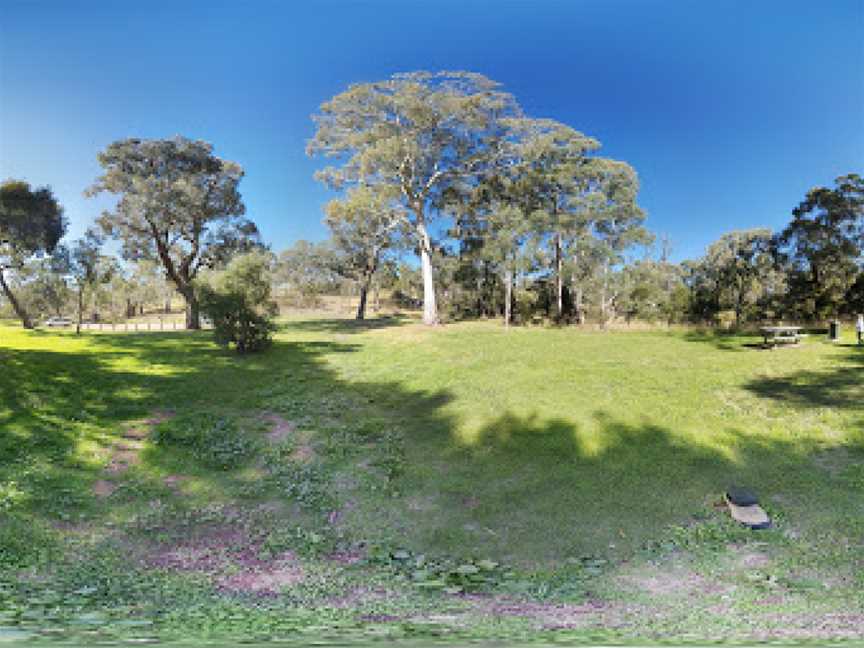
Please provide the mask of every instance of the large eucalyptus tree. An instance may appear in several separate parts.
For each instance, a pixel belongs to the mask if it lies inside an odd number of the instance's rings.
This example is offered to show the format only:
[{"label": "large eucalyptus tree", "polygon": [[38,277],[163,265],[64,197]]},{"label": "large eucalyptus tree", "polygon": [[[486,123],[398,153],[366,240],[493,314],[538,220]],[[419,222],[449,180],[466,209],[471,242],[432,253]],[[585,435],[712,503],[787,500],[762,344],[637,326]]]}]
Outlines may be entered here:
[{"label": "large eucalyptus tree", "polygon": [[126,139],[112,143],[97,157],[105,172],[87,191],[88,196],[107,191],[120,197],[114,209],[105,212],[99,219],[102,230],[122,241],[124,257],[130,260],[153,259],[160,261],[166,275],[186,301],[186,327],[192,329],[200,328],[199,309],[193,282],[201,269],[222,265],[234,254],[260,246],[258,230],[254,223],[243,217],[245,210],[238,187],[244,173],[239,164],[216,157],[211,144],[180,137],[158,140]]},{"label": "large eucalyptus tree", "polygon": [[441,211],[443,193],[455,183],[471,182],[495,168],[504,127],[500,118],[518,116],[519,108],[511,95],[500,90],[498,84],[482,75],[468,72],[415,72],[395,75],[386,80],[353,85],[321,106],[319,114],[312,116],[318,129],[306,148],[310,155],[321,154],[337,162],[317,173],[316,177],[335,190],[362,185],[384,185],[397,190],[396,204],[408,220],[421,263],[424,300],[423,319],[428,325],[438,322],[432,259],[433,244],[430,223]]}]

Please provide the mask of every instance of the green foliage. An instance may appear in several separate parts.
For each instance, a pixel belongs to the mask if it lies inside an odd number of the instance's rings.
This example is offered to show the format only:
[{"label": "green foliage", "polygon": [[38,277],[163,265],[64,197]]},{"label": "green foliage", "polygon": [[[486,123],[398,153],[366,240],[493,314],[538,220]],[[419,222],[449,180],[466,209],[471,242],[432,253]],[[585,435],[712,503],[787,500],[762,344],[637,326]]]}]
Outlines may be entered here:
[{"label": "green foliage", "polygon": [[233,419],[201,412],[181,415],[160,424],[153,430],[152,439],[156,445],[167,447],[180,447],[191,451],[205,466],[222,470],[231,470],[244,466],[259,448],[259,444],[237,425]]},{"label": "green foliage", "polygon": [[336,504],[332,494],[329,476],[320,465],[312,463],[299,463],[268,454],[264,461],[269,473],[266,481],[268,485],[276,490],[305,509],[313,511],[325,511],[332,510]]},{"label": "green foliage", "polygon": [[393,549],[385,546],[379,546],[371,549],[367,560],[369,564],[385,566],[406,578],[419,589],[430,592],[441,592],[452,594],[471,592],[490,591],[507,579],[513,576],[512,572],[495,561],[487,559],[462,559],[444,556],[432,557],[402,548]]},{"label": "green foliage", "polygon": [[115,141],[97,156],[104,172],[88,190],[90,196],[105,192],[120,196],[116,206],[99,217],[99,223],[105,233],[121,240],[124,257],[130,260],[150,259],[160,263],[168,277],[188,302],[187,327],[198,328],[196,296],[192,284],[201,270],[222,266],[235,254],[260,247],[259,233],[254,223],[243,217],[245,210],[238,187],[244,173],[240,165],[214,156],[212,144],[178,137],[172,139],[150,140],[132,138]]},{"label": "green foliage", "polygon": [[[55,535],[38,524],[34,524],[33,520],[16,514],[5,513],[3,505],[4,500],[0,499],[0,582],[2,582],[2,571],[9,568],[20,569],[36,565],[44,564],[57,556],[59,549],[59,544]],[[8,507],[10,493],[14,487],[7,484],[5,490],[6,503]],[[4,493],[0,491],[0,498],[4,497]]]},{"label": "green foliage", "polygon": [[856,307],[853,287],[864,273],[862,258],[864,251],[864,178],[853,173],[836,178],[835,188],[819,187],[812,189],[793,212],[793,220],[776,238],[781,260],[788,264],[789,288],[787,307],[790,313],[800,317],[819,318],[833,317],[839,314],[854,314]]},{"label": "green foliage", "polygon": [[33,190],[27,182],[8,180],[0,184],[0,288],[25,328],[33,328],[31,317],[12,291],[6,277],[7,271],[21,268],[27,259],[35,255],[52,253],[66,230],[66,222],[63,216],[63,210],[47,186]]},{"label": "green foliage", "polygon": [[253,252],[233,258],[224,271],[211,275],[208,282],[199,282],[197,289],[201,310],[213,322],[215,342],[223,346],[233,345],[239,354],[264,350],[270,346],[276,327],[273,319],[278,309],[270,299],[271,282],[269,257],[263,253]]}]

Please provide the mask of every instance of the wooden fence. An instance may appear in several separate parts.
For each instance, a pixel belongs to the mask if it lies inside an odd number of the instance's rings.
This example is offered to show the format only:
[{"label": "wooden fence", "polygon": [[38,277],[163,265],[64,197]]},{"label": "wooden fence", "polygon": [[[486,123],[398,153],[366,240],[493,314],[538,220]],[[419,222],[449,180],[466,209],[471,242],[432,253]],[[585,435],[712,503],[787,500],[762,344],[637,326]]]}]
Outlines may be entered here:
[{"label": "wooden fence", "polygon": [[[185,322],[174,320],[169,321],[159,320],[157,321],[135,322],[86,322],[81,324],[81,330],[113,332],[132,332],[185,331]],[[212,324],[201,321],[201,329],[212,329]],[[74,322],[70,328],[74,328]]]}]

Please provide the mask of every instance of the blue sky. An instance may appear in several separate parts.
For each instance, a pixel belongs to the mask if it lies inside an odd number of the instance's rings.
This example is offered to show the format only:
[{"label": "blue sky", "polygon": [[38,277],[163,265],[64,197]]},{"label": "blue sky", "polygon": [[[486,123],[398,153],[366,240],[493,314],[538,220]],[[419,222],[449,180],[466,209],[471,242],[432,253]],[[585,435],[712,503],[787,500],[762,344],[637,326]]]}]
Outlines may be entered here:
[{"label": "blue sky", "polygon": [[810,187],[832,183],[839,174],[864,171],[864,2],[688,2],[684,0],[525,1],[277,2],[109,2],[4,0],[0,5],[0,178],[13,177],[51,186],[66,208],[72,237],[81,233],[107,202],[82,198],[82,191],[100,173],[95,154],[115,139],[131,136],[159,138],[179,134],[212,142],[219,156],[240,162],[247,172],[241,187],[249,216],[257,222],[266,240],[277,251],[299,238],[323,239],[321,206],[330,196],[311,176],[323,162],[307,158],[303,148],[314,129],[310,117],[318,105],[354,82],[378,80],[400,71],[452,69],[476,70],[504,84],[531,116],[556,118],[602,141],[602,154],[630,162],[641,176],[640,200],[652,231],[672,237],[675,259],[696,257],[724,231],[759,226],[779,229]]}]

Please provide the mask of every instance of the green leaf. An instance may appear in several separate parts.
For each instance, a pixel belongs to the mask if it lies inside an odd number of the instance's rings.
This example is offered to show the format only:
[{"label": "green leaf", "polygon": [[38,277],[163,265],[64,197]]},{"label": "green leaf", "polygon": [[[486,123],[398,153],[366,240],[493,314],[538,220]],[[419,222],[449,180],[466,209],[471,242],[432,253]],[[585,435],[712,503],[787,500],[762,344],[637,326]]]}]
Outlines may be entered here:
[{"label": "green leaf", "polygon": [[478,567],[472,564],[463,564],[458,567],[453,571],[456,573],[464,576],[476,574],[481,570]]}]

